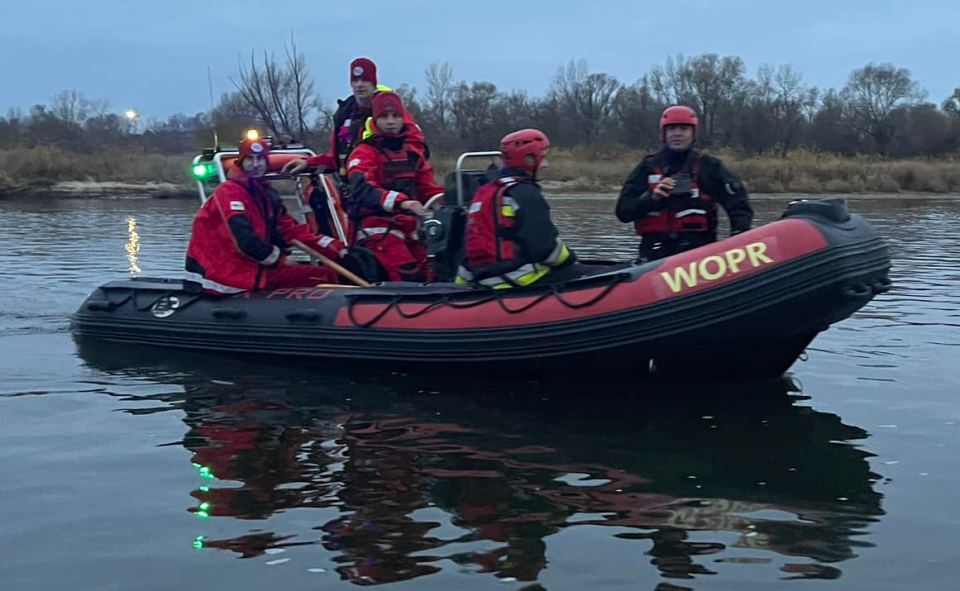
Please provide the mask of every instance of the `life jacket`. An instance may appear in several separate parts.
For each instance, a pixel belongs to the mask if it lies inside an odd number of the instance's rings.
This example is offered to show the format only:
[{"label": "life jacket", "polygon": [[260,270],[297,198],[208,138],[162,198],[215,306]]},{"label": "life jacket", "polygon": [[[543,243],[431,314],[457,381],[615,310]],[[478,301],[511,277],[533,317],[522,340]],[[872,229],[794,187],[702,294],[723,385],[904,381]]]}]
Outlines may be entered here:
[{"label": "life jacket", "polygon": [[351,112],[345,113],[343,119],[337,122],[335,129],[334,154],[338,167],[338,173],[342,177],[346,177],[346,169],[345,165],[350,152],[354,149],[359,142],[365,120],[368,115],[364,114],[358,117],[356,113],[355,105]]},{"label": "life jacket", "polygon": [[466,246],[467,264],[474,274],[481,275],[484,269],[498,263],[515,260],[519,249],[517,244],[509,238],[515,225],[515,209],[517,204],[510,196],[503,196],[509,189],[523,181],[515,177],[504,177],[482,186],[475,195],[468,212]]},{"label": "life jacket", "polygon": [[481,187],[476,193],[468,211],[466,238],[466,264],[458,269],[458,283],[474,281],[485,286],[498,289],[529,285],[543,278],[553,267],[564,263],[570,258],[570,252],[558,238],[554,251],[543,261],[534,263],[523,260],[520,246],[515,242],[517,202],[506,193],[512,187],[524,182],[533,183],[530,179],[514,177],[502,177]]},{"label": "life jacket", "polygon": [[[391,150],[376,138],[364,140],[363,144],[373,147],[379,158],[379,164],[376,181],[382,189],[404,194],[410,197],[418,198],[417,173],[423,157],[419,151],[410,147],[405,140],[399,150]],[[365,217],[374,212],[366,211],[353,204],[348,212],[351,218]]]},{"label": "life jacket", "polygon": [[386,189],[403,193],[414,198],[418,197],[417,192],[416,175],[419,168],[422,156],[419,152],[408,148],[406,142],[400,151],[392,151],[381,145],[375,145],[382,158],[382,186]]},{"label": "life jacket", "polygon": [[[375,181],[383,189],[394,194],[403,194],[416,199],[429,196],[420,195],[420,189],[417,183],[417,175],[424,159],[423,155],[415,146],[411,146],[405,137],[400,150],[391,150],[383,144],[380,136],[375,136],[361,143],[374,149],[379,158]],[[357,200],[346,200],[350,220],[351,234],[356,242],[376,237],[383,238],[389,234],[408,241],[416,241],[417,217],[398,210],[388,213],[366,207]]]},{"label": "life jacket", "polygon": [[[695,233],[710,233],[709,216],[716,207],[716,202],[711,196],[701,191],[698,182],[700,164],[702,155],[697,154],[690,170],[691,191],[689,196],[671,196],[664,200],[662,209],[649,212],[634,223],[637,235],[652,234],[677,235]],[[654,172],[648,176],[648,185],[651,193],[663,178],[663,170],[657,163]]]}]

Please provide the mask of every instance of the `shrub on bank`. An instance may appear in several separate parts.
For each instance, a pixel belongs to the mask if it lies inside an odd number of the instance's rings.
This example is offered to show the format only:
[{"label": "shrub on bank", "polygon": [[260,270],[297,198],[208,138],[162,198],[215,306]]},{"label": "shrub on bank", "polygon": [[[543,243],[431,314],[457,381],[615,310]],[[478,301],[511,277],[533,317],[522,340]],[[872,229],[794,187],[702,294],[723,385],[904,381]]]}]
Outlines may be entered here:
[{"label": "shrub on bank", "polygon": [[189,168],[195,154],[176,154],[172,155],[149,153],[138,150],[111,149],[85,154],[78,153],[51,146],[41,146],[32,148],[9,150],[0,150],[0,171],[13,181],[47,181],[51,182],[66,181],[110,181],[136,183],[141,182],[166,182],[185,185],[190,184]]}]

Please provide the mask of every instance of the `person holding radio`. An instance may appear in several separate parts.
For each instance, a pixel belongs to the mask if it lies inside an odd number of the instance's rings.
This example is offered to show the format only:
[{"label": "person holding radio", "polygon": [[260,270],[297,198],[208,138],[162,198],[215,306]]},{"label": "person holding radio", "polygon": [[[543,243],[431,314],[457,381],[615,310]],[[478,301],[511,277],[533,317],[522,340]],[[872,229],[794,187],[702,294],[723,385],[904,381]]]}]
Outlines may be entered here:
[{"label": "person holding radio", "polygon": [[671,106],[662,113],[659,128],[663,147],[659,152],[646,156],[630,174],[622,187],[616,206],[616,215],[621,222],[634,224],[636,232],[641,238],[637,262],[647,262],[699,247],[717,240],[718,204],[726,211],[730,221],[731,236],[749,230],[754,217],[747,193],[741,182],[716,158],[703,154],[694,147],[699,120],[694,110],[684,106]]}]

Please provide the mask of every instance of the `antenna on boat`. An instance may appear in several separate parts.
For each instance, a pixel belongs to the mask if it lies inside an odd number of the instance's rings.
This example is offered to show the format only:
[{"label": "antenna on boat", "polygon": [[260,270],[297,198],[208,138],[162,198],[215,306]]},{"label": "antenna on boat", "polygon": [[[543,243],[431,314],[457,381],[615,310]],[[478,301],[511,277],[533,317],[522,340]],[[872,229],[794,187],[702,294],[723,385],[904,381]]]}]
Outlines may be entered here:
[{"label": "antenna on boat", "polygon": [[214,108],[213,94],[211,70],[209,65],[207,65],[209,98],[211,109],[211,122],[213,125],[213,131],[215,151],[219,151],[220,148],[214,115]]}]

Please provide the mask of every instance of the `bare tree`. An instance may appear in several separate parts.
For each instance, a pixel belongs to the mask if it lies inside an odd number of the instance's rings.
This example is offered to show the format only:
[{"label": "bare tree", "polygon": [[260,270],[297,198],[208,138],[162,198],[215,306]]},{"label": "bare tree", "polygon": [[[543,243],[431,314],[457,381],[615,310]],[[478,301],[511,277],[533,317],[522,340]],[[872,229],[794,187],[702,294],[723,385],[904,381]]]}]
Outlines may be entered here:
[{"label": "bare tree", "polygon": [[[800,145],[818,151],[850,155],[870,150],[894,157],[952,155],[960,151],[960,87],[939,105],[922,102],[921,92],[908,71],[885,64],[870,64],[851,73],[844,90],[808,87],[799,71],[788,65],[761,67],[753,77],[744,76],[742,60],[708,53],[688,58],[681,55],[670,56],[630,86],[621,85],[612,75],[590,72],[584,60],[573,60],[560,65],[546,94],[534,97],[522,91],[500,92],[492,82],[454,82],[454,69],[446,62],[433,62],[425,69],[427,85],[419,98],[415,88],[403,85],[397,89],[437,153],[450,154],[454,149],[491,148],[506,132],[527,126],[543,130],[558,147],[593,143],[593,150],[610,141],[613,147],[650,148],[657,144],[659,114],[666,105],[683,104],[696,108],[702,120],[702,137],[712,144],[759,154],[784,154]],[[173,114],[163,121],[151,120],[142,134],[131,134],[130,121],[118,113],[111,113],[107,100],[89,100],[76,90],[66,90],[29,109],[8,111],[0,120],[0,147],[6,150],[47,144],[80,152],[118,146],[177,152],[208,144],[211,137],[238,139],[242,131],[255,126],[283,141],[293,137],[313,146],[330,138],[333,111],[316,93],[306,60],[292,35],[277,60],[258,49],[242,62],[235,89],[225,94],[209,116]]]},{"label": "bare tree", "polygon": [[447,61],[442,62],[434,61],[428,67],[426,71],[426,105],[438,129],[442,133],[446,132],[450,107],[455,88],[454,81],[454,70]]},{"label": "bare tree", "polygon": [[565,110],[572,127],[578,131],[578,139],[591,143],[598,138],[606,121],[612,113],[615,95],[622,85],[614,77],[601,73],[590,74],[585,60],[572,60],[558,69],[551,83],[551,92]]},{"label": "bare tree", "polygon": [[897,113],[897,108],[909,100],[919,98],[921,94],[919,87],[912,79],[910,71],[905,68],[896,68],[891,64],[877,64],[871,63],[850,73],[847,85],[843,90],[843,95],[851,110],[850,122],[856,130],[872,138],[878,153],[889,155],[892,140],[903,120]]},{"label": "bare tree", "polygon": [[657,136],[660,113],[664,105],[653,97],[648,75],[644,76],[633,85],[621,87],[614,100],[614,106],[615,120],[614,131],[619,133],[619,141],[632,148],[649,147],[657,144],[653,141]]},{"label": "bare tree", "polygon": [[615,97],[622,85],[616,78],[604,73],[592,73],[587,78],[585,90],[578,105],[578,111],[588,143],[596,140],[602,132],[606,123],[612,115]]},{"label": "bare tree", "polygon": [[289,72],[276,62],[272,57],[268,60],[264,52],[263,73],[268,91],[268,108],[276,122],[277,131],[283,130],[288,137],[295,137],[293,122],[295,115],[288,107],[292,107],[291,103],[295,103],[299,100],[291,95],[292,80]]},{"label": "bare tree", "polygon": [[495,137],[501,137],[513,131],[523,128],[536,127],[534,120],[534,105],[524,91],[513,91],[508,94],[500,93],[491,109],[491,113]]},{"label": "bare tree", "polygon": [[809,87],[806,91],[803,103],[803,109],[805,121],[808,122],[812,121],[818,111],[821,104],[821,98],[822,94],[820,89],[816,87]]},{"label": "bare tree", "polygon": [[740,124],[739,135],[744,147],[750,151],[760,153],[778,148],[782,156],[801,142],[801,135],[809,122],[808,113],[813,116],[817,102],[818,92],[805,86],[801,74],[788,65],[781,65],[775,69],[770,65],[762,65],[757,72],[756,79],[745,83],[735,97],[736,108],[739,114]]},{"label": "bare tree", "polygon": [[[274,117],[270,95],[270,90],[266,81],[266,76],[261,71],[255,60],[255,54],[251,52],[249,74],[241,62],[239,66],[240,80],[231,80],[237,88],[240,96],[257,114],[260,121],[275,135],[279,135],[280,129]],[[266,55],[264,51],[264,59],[267,60]]]},{"label": "bare tree", "polygon": [[304,55],[297,50],[295,41],[291,38],[291,45],[285,48],[287,59],[282,65],[264,51],[259,65],[252,51],[249,68],[239,63],[239,80],[232,80],[242,98],[256,113],[258,118],[270,131],[273,135],[279,137],[303,139],[309,132],[308,120],[316,104],[313,82]]},{"label": "bare tree", "polygon": [[807,134],[811,147],[819,151],[843,154],[852,154],[858,150],[857,135],[848,123],[850,109],[846,102],[835,89],[829,89],[820,96],[819,107],[811,119]]},{"label": "bare tree", "polygon": [[694,103],[702,121],[703,136],[707,138],[714,136],[716,126],[716,114],[722,102],[729,100],[743,82],[744,63],[740,58],[727,56],[721,58],[715,54],[703,54],[688,61],[685,67],[686,73],[677,73],[678,79],[687,78]]},{"label": "bare tree", "polygon": [[460,135],[465,142],[468,148],[484,148],[494,144],[497,139],[493,131],[493,124],[492,107],[498,95],[497,87],[489,82],[476,82],[468,86],[466,82],[461,82],[458,86],[451,105],[453,119]]},{"label": "bare tree", "polygon": [[957,139],[955,129],[951,127],[950,114],[940,109],[934,103],[919,103],[900,108],[904,111],[905,123],[896,143],[891,148],[891,155],[900,157],[915,154],[941,155],[948,152],[956,146]]},{"label": "bare tree", "polygon": [[942,109],[953,116],[960,118],[960,86],[954,89],[953,94],[944,101],[942,105]]},{"label": "bare tree", "polygon": [[693,99],[694,88],[691,79],[692,75],[689,61],[682,54],[678,54],[675,58],[669,55],[664,66],[654,66],[649,73],[651,89],[658,101],[664,104],[689,104]]},{"label": "bare tree", "polygon": [[577,60],[571,59],[568,63],[559,67],[556,72],[551,82],[551,92],[559,99],[563,101],[570,101],[580,90],[589,75],[589,68],[586,60],[582,59]]},{"label": "bare tree", "polygon": [[64,90],[53,96],[51,103],[51,110],[52,114],[65,123],[81,125],[87,117],[88,102],[81,92],[74,90]]},{"label": "bare tree", "polygon": [[737,111],[740,122],[739,141],[744,148],[751,152],[762,153],[772,150],[777,142],[777,129],[774,103],[776,98],[775,83],[775,70],[770,64],[764,64],[758,68],[755,79],[747,82],[740,91],[737,99],[738,107]]},{"label": "bare tree", "polygon": [[239,90],[221,94],[219,103],[212,113],[212,122],[219,138],[231,140],[240,137],[243,130],[257,124],[262,121],[256,109],[254,109]]},{"label": "bare tree", "polygon": [[311,129],[315,135],[324,136],[328,136],[332,131],[334,118],[336,111],[336,107],[327,105],[320,97],[316,97],[313,101],[313,108],[316,113],[315,118],[315,122]]},{"label": "bare tree", "polygon": [[304,55],[298,51],[295,39],[291,31],[291,40],[289,48],[285,47],[288,62],[288,67],[293,96],[296,124],[299,130],[298,137],[302,139],[306,137],[308,130],[307,119],[313,107],[314,84],[309,72]]},{"label": "bare tree", "polygon": [[805,122],[805,112],[809,109],[808,102],[815,101],[815,94],[811,95],[810,91],[803,82],[802,74],[794,69],[789,65],[780,65],[774,76],[774,83],[776,95],[775,104],[775,113],[778,131],[777,137],[780,146],[781,154],[785,156],[788,151],[794,147],[801,129]]},{"label": "bare tree", "polygon": [[95,117],[105,117],[109,111],[110,103],[109,99],[103,98],[98,99],[91,99],[86,102],[86,114],[88,118]]}]

